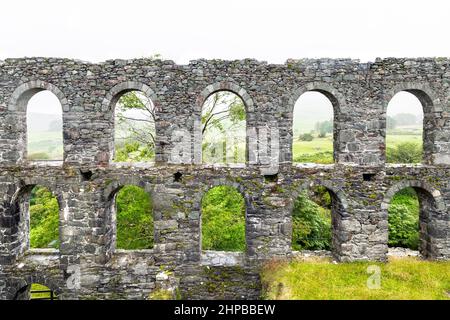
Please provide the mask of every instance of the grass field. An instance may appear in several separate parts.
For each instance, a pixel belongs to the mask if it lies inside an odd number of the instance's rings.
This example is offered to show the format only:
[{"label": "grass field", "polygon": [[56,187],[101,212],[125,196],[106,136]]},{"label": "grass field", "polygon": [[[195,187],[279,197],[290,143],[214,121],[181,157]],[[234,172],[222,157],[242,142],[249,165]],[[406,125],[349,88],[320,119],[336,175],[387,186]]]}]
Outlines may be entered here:
[{"label": "grass field", "polygon": [[[331,135],[324,138],[315,138],[311,141],[300,141],[296,138],[293,142],[293,156],[294,162],[300,163],[303,162],[328,163],[333,163],[332,153],[333,149],[333,144]],[[399,144],[405,142],[415,142],[422,146],[422,136],[409,134],[407,135],[397,134],[399,135],[387,135],[386,142],[387,147],[394,147]]]},{"label": "grass field", "polygon": [[38,153],[43,153],[47,154],[49,159],[54,160],[62,160],[63,156],[63,143],[62,136],[61,132],[53,131],[54,132],[47,131],[43,132],[33,132],[33,134],[29,134],[27,138],[28,140],[28,155],[31,156]]},{"label": "grass field", "polygon": [[[365,300],[406,299],[415,300],[422,299],[427,300],[450,299],[450,262],[435,262],[423,261],[413,258],[393,258],[387,263],[359,262],[334,264],[327,260],[280,262],[270,262],[263,271],[262,277],[264,292],[262,296],[266,299],[307,300],[320,300],[327,299],[332,300],[361,299]],[[368,271],[368,266],[376,266],[380,268],[380,276],[379,288],[368,289],[368,280],[373,279],[373,273]]]}]

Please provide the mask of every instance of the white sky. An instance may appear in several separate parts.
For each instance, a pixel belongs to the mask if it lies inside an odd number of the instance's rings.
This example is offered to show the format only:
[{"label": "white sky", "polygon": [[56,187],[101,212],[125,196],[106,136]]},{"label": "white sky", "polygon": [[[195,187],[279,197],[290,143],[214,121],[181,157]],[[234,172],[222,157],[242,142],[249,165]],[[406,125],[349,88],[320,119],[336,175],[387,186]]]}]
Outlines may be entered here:
[{"label": "white sky", "polygon": [[261,0],[255,1],[233,0],[222,1],[206,0],[164,0],[160,1],[128,0],[95,1],[91,0],[64,1],[46,0],[2,0],[0,7],[0,59],[11,57],[38,56],[66,57],[95,62],[116,58],[134,58],[159,54],[178,63],[186,63],[190,60],[200,58],[214,58],[229,59],[254,58],[274,63],[283,63],[289,58],[348,57],[372,62],[376,57],[393,57],[450,56],[450,1],[384,0],[369,1],[345,0],[313,1]]}]

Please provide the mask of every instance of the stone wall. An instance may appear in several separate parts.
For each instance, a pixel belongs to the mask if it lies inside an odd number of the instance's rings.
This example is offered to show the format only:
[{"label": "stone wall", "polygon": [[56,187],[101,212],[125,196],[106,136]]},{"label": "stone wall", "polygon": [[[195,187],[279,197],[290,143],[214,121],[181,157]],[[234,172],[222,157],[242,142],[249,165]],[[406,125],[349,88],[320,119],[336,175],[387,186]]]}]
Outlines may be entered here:
[{"label": "stone wall", "polygon": [[[383,261],[387,258],[387,208],[393,195],[409,185],[418,191],[421,204],[421,250],[424,257],[431,259],[450,259],[450,169],[450,59],[382,59],[369,64],[353,60],[288,60],[284,65],[273,65],[253,60],[228,61],[198,60],[185,65],[177,65],[171,61],[142,59],[109,61],[97,64],[66,59],[24,58],[0,61],[0,253],[0,299],[20,298],[16,293],[34,281],[48,286],[64,299],[146,299],[157,289],[169,289],[175,297],[195,299],[204,298],[258,298],[260,293],[258,268],[266,259],[291,257],[292,203],[302,190],[318,185],[326,187],[332,196],[333,256],[338,261],[372,260]],[[248,144],[256,144],[256,154],[243,166],[203,165],[196,155],[195,137],[203,103],[210,94],[219,90],[227,90],[238,94],[245,101],[247,132],[263,133],[266,128],[279,128],[280,166],[276,172],[267,173],[260,141],[248,139]],[[140,90],[150,98],[156,107],[156,164],[113,164],[114,104],[126,90]],[[293,107],[299,96],[308,91],[317,91],[326,95],[334,106],[334,165],[293,165],[291,152]],[[201,252],[201,200],[204,193],[216,185],[231,185],[243,194],[246,205],[246,251],[240,254]],[[424,111],[424,160],[422,165],[385,165],[386,107],[393,95],[401,91],[411,92],[421,101]],[[26,156],[26,109],[28,100],[40,90],[49,90],[59,98],[63,111],[64,162],[29,162]],[[127,251],[115,249],[114,197],[120,187],[131,184],[143,187],[153,198],[155,244],[152,250]],[[29,191],[36,185],[44,185],[55,194],[60,206],[60,250],[44,252],[29,249],[28,212]],[[175,148],[184,155],[181,163],[172,157]]]}]

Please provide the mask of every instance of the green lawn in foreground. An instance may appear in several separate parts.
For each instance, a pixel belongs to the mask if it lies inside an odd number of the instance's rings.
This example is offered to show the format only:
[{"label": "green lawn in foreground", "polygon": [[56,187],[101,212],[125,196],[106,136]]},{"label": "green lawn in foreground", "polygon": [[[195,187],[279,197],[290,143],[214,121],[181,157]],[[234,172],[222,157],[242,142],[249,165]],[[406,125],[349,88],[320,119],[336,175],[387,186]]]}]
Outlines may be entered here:
[{"label": "green lawn in foreground", "polygon": [[[387,263],[361,262],[333,264],[326,260],[281,262],[270,262],[262,272],[262,278],[264,290],[263,297],[267,299],[317,300],[328,299],[332,300],[359,299],[367,300],[372,299],[445,299],[450,300],[450,262],[437,262],[423,261],[413,258],[396,258]],[[368,265],[375,265],[381,267],[381,284],[380,289],[368,289],[367,280],[373,274],[367,272]]]}]

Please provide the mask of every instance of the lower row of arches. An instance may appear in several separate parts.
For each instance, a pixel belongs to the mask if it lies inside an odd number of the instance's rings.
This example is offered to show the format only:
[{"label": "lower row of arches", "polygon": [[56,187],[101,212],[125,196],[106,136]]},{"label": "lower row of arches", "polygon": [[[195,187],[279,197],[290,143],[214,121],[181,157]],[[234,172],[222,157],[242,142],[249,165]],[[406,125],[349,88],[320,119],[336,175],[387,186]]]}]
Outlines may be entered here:
[{"label": "lower row of arches", "polygon": [[[292,218],[291,241],[292,250],[339,250],[343,219],[349,216],[346,212],[347,204],[343,196],[324,186],[314,186],[304,189],[298,194],[292,206]],[[387,218],[388,224],[388,246],[403,247],[421,251],[422,255],[428,255],[431,232],[430,221],[435,217],[435,213],[442,210],[438,191],[431,192],[415,184],[402,183],[390,188],[382,205],[380,221]],[[226,251],[246,251],[247,205],[246,200],[240,191],[233,186],[221,185],[212,188],[202,197],[200,226],[201,234],[201,248],[205,250]],[[21,236],[26,240],[23,249],[34,248],[51,248],[58,249],[60,244],[60,201],[45,186],[35,185],[22,188],[18,194],[11,208],[19,222],[18,231],[25,230]],[[137,185],[127,185],[120,188],[113,194],[111,222],[114,227],[113,248],[131,250],[154,248],[154,225],[153,204],[148,192]]]}]

